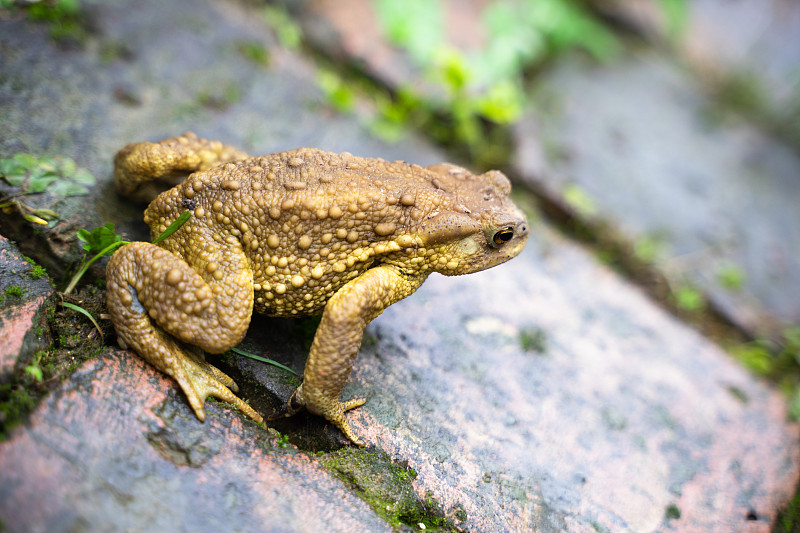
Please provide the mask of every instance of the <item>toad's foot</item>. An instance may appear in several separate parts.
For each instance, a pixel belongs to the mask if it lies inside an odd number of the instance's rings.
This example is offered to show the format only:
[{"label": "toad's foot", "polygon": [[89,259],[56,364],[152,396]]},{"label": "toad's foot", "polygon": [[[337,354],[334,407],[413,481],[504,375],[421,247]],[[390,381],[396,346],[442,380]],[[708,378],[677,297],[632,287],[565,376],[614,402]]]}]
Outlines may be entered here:
[{"label": "toad's foot", "polygon": [[[160,371],[175,379],[185,393],[192,408],[200,420],[205,420],[203,402],[210,395],[234,405],[249,417],[258,422],[264,421],[253,409],[233,394],[229,388],[237,390],[232,379],[183,346],[193,345],[208,353],[221,353],[238,344],[246,332],[252,310],[252,275],[242,265],[247,262],[240,250],[232,246],[216,252],[216,261],[234,274],[217,281],[211,274],[207,282],[179,256],[150,243],[134,242],[121,247],[109,261],[107,273],[107,298],[109,313],[117,331],[120,344],[133,350]],[[209,270],[200,264],[199,271],[208,274]],[[180,231],[190,225],[188,221]]]},{"label": "toad's foot", "polygon": [[336,399],[322,400],[321,404],[307,404],[302,391],[303,387],[302,384],[292,395],[286,404],[269,417],[269,421],[284,417],[289,417],[295,414],[304,408],[313,414],[321,415],[335,426],[353,443],[359,446],[364,446],[364,443],[360,441],[350,427],[345,415],[346,411],[362,406],[366,402],[366,398],[354,398],[344,402],[341,402]]},{"label": "toad's foot", "polygon": [[174,374],[167,371],[178,383],[186,395],[192,408],[200,421],[205,421],[204,402],[207,397],[211,396],[232,404],[250,418],[257,422],[262,423],[264,419],[248,405],[234,394],[231,390],[238,392],[238,388],[232,379],[215,367],[206,362],[189,355],[177,358],[182,371]]},{"label": "toad's foot", "polygon": [[295,392],[285,407],[277,416],[289,416],[304,407],[313,414],[321,415],[341,430],[350,441],[360,446],[364,446],[352,431],[345,417],[345,411],[361,406],[365,403],[365,399],[358,398],[343,402],[339,401],[340,394],[348,378],[360,346],[365,326],[388,306],[413,292],[424,280],[426,276],[408,276],[392,265],[381,265],[368,270],[342,287],[328,300],[314,338],[305,369],[303,383]]}]

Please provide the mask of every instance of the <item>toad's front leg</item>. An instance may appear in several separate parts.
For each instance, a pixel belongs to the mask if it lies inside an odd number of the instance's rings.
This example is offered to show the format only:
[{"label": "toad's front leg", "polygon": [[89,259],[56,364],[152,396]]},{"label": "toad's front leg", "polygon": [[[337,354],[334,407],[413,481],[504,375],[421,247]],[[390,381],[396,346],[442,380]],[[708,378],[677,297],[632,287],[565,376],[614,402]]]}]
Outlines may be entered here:
[{"label": "toad's front leg", "polygon": [[330,298],[326,305],[309,354],[304,373],[304,381],[293,394],[284,409],[273,416],[290,416],[304,407],[311,413],[321,415],[341,430],[349,440],[358,445],[363,445],[351,430],[345,416],[345,411],[363,405],[366,400],[358,397],[344,402],[339,401],[340,394],[349,376],[359,349],[365,327],[387,307],[413,293],[424,280],[425,276],[403,274],[398,268],[390,265],[383,265],[371,269],[346,284]]},{"label": "toad's front leg", "polygon": [[[205,418],[203,404],[207,396],[213,396],[234,405],[252,419],[261,422],[261,416],[228,389],[238,390],[232,379],[180,345],[175,338],[211,353],[220,353],[239,343],[247,331],[253,307],[252,274],[241,251],[229,246],[219,251],[213,264],[203,263],[201,267],[206,279],[196,272],[178,255],[149,243],[135,242],[122,247],[112,256],[107,268],[107,300],[109,311],[120,341],[162,372],[176,380],[186,395],[193,410],[201,421]],[[223,271],[226,276],[213,276],[216,271]]]}]

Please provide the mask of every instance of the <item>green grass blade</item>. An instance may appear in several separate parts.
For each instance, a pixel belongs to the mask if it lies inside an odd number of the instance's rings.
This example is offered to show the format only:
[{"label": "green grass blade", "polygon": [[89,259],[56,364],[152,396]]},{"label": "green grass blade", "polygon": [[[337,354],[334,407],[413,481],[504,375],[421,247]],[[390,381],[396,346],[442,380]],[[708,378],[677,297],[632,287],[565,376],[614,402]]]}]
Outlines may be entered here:
[{"label": "green grass blade", "polygon": [[89,261],[74,275],[66,289],[64,290],[64,294],[69,294],[75,287],[84,274],[93,263],[100,258],[108,254],[109,254],[117,248],[130,243],[127,241],[116,241],[105,248],[97,254]]},{"label": "green grass blade", "polygon": [[100,327],[97,322],[92,315],[88,311],[81,307],[71,303],[62,301],[62,306],[73,310],[81,313],[89,318],[100,334],[102,343],[104,341],[104,336]]},{"label": "green grass blade", "polygon": [[290,368],[276,361],[253,354],[242,350],[237,348],[232,348],[231,351],[240,355],[248,357],[252,359],[272,365],[282,369],[291,373],[299,377],[299,374]]},{"label": "green grass blade", "polygon": [[191,211],[185,210],[166,230],[153,241],[153,244],[157,244],[171,235],[181,227],[192,215]]}]

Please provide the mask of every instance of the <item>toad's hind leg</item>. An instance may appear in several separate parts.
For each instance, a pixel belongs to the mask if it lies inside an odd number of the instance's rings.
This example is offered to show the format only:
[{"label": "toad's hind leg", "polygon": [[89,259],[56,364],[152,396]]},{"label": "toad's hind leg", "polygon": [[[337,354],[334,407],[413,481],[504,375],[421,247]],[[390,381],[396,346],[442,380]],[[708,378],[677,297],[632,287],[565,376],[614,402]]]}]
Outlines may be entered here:
[{"label": "toad's hind leg", "polygon": [[107,301],[109,311],[120,341],[162,372],[176,380],[186,395],[192,408],[201,421],[205,418],[203,403],[208,396],[213,396],[234,405],[252,419],[261,422],[262,418],[248,405],[234,395],[229,388],[237,389],[232,379],[180,345],[177,339],[212,353],[222,352],[239,343],[247,331],[253,306],[252,276],[243,253],[233,247],[219,252],[216,261],[229,275],[217,282],[212,276],[207,282],[179,256],[149,243],[135,242],[122,247],[112,256],[107,268]]},{"label": "toad's hind leg", "polygon": [[175,184],[190,173],[209,169],[224,163],[246,159],[247,154],[235,148],[218,142],[198,138],[195,134],[188,132],[181,136],[163,140],[157,143],[145,142],[127,145],[116,154],[114,160],[114,175],[117,188],[121,194],[139,200],[149,201],[166,188]]},{"label": "toad's hind leg", "polygon": [[358,445],[363,445],[350,428],[344,413],[365,403],[365,399],[357,398],[342,402],[339,397],[351,371],[362,340],[364,328],[387,307],[414,292],[424,280],[426,276],[407,276],[391,265],[383,265],[371,269],[344,285],[326,304],[322,318],[314,338],[304,373],[304,381],[296,390],[283,409],[271,417],[290,416],[304,407],[311,413],[321,415],[341,430],[350,441]]}]

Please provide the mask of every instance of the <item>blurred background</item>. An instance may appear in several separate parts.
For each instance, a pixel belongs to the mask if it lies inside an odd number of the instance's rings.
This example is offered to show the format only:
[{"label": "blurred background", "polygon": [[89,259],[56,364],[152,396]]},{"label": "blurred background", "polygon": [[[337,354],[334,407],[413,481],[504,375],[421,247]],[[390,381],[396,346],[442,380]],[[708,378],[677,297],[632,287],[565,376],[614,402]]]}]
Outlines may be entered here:
[{"label": "blurred background", "polygon": [[431,164],[446,159],[477,171],[500,168],[514,181],[516,198],[533,219],[555,226],[666,308],[718,343],[756,375],[776,385],[786,397],[794,421],[800,416],[800,0],[210,0],[197,2],[144,0],[0,0],[0,159],[1,231],[64,283],[82,254],[75,242],[76,229],[113,221],[120,231],[142,236],[141,206],[121,204],[110,185],[111,154],[129,142],[160,139],[190,130],[260,154],[303,146]]}]

